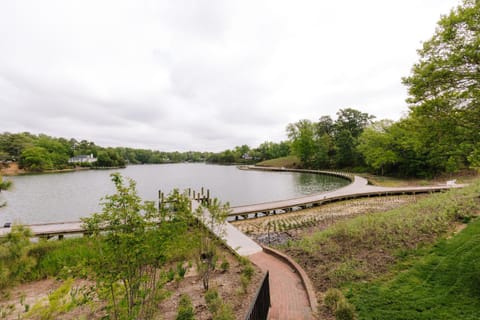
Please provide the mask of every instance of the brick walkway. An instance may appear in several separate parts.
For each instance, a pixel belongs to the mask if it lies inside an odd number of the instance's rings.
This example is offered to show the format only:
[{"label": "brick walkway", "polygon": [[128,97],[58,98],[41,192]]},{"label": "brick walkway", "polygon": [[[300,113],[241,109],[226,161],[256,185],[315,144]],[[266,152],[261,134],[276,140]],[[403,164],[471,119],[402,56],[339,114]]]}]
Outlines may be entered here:
[{"label": "brick walkway", "polygon": [[287,264],[273,256],[264,252],[260,252],[249,256],[249,259],[263,270],[270,272],[270,282],[271,304],[268,320],[310,320],[314,319],[309,303],[307,295],[302,284],[299,276]]}]

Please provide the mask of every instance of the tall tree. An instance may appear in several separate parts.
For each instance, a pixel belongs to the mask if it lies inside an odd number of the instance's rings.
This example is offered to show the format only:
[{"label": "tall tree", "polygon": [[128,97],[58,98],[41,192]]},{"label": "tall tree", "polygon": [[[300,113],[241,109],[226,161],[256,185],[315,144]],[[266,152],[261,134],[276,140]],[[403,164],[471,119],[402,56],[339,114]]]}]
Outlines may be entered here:
[{"label": "tall tree", "polygon": [[424,43],[422,49],[418,50],[420,59],[413,67],[410,76],[403,79],[404,84],[408,86],[409,97],[407,101],[410,105],[410,117],[422,125],[418,126],[420,142],[428,152],[427,157],[428,162],[434,172],[445,171],[454,171],[464,166],[478,163],[480,152],[480,7],[480,1],[472,0],[464,0],[462,4],[440,19],[434,36]]},{"label": "tall tree", "polygon": [[309,167],[313,165],[316,150],[315,139],[315,125],[309,120],[304,119],[297,122],[292,124],[292,123],[287,126],[287,133],[289,138],[291,142],[291,147],[294,154],[299,157],[302,162],[304,166]]},{"label": "tall tree", "polygon": [[337,113],[338,118],[337,119],[334,126],[334,130],[336,158],[336,165],[339,167],[354,167],[362,164],[361,159],[361,154],[357,151],[358,139],[363,131],[371,122],[375,117],[373,116],[355,109],[349,108],[344,109],[340,109]]},{"label": "tall tree", "polygon": [[389,131],[393,123],[392,121],[387,120],[383,120],[374,123],[370,126],[366,128],[359,138],[359,142],[358,149],[362,154],[365,160],[366,164],[376,171],[377,171],[382,175],[391,167],[397,164],[399,160],[398,154],[395,151],[395,140],[393,135]]}]

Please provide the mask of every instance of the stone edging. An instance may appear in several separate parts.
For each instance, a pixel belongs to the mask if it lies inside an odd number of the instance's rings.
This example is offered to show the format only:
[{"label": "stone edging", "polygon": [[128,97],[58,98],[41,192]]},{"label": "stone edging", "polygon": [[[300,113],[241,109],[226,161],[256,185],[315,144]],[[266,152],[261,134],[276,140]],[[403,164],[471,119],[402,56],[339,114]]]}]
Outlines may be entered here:
[{"label": "stone edging", "polygon": [[310,279],[306,273],[301,266],[292,259],[286,255],[276,250],[266,246],[261,245],[265,253],[272,255],[287,263],[291,267],[293,268],[295,272],[299,275],[302,282],[302,284],[306,291],[310,306],[313,312],[316,313],[318,308],[318,304],[315,290],[312,283]]}]

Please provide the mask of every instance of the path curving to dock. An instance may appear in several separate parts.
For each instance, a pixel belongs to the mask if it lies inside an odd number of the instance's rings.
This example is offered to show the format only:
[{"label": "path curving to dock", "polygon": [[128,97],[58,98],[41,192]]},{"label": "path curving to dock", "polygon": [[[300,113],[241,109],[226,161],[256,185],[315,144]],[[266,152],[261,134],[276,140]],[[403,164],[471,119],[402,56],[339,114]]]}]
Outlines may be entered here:
[{"label": "path curving to dock", "polygon": [[342,177],[348,177],[353,182],[344,187],[335,190],[311,195],[297,198],[256,204],[232,207],[229,216],[230,219],[242,219],[255,218],[259,216],[267,216],[273,214],[290,212],[294,210],[302,209],[313,206],[317,206],[332,202],[372,196],[384,196],[406,194],[415,194],[439,192],[454,188],[463,187],[463,185],[454,184],[450,185],[440,185],[416,187],[384,187],[369,185],[367,179],[356,175],[350,176],[345,174],[323,171],[286,169],[280,168],[267,168],[251,166],[248,170],[283,171],[303,172],[325,174],[333,174]]}]

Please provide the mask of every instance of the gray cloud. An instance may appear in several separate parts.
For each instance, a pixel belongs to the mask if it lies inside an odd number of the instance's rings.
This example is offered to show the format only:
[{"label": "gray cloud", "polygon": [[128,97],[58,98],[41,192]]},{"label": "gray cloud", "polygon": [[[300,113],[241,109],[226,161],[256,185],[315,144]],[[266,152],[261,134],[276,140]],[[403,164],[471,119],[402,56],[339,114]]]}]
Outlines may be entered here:
[{"label": "gray cloud", "polygon": [[440,13],[446,13],[458,0],[409,0],[393,3],[378,0],[325,2],[302,0],[298,2],[267,0],[224,1],[218,0],[203,2],[192,0],[168,1],[92,1],[21,0],[0,2],[0,131],[24,131],[91,140],[103,146],[125,146],[166,150],[202,150],[217,151],[243,144],[255,146],[266,140],[278,141],[285,138],[285,125],[303,118],[316,119],[323,115],[334,116],[339,107],[355,107],[381,118],[397,119],[407,111],[405,90],[400,81],[417,59],[415,51],[433,32]]}]

